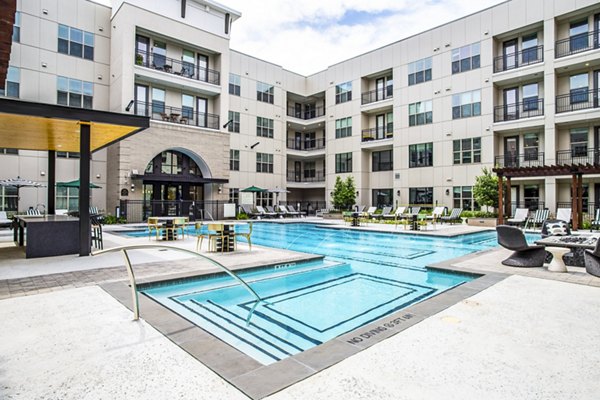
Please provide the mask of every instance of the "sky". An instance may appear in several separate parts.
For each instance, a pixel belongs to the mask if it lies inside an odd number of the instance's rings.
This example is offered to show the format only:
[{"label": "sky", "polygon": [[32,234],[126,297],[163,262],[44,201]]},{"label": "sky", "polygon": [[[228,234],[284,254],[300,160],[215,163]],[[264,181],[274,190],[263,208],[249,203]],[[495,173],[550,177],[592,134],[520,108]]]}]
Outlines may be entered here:
[{"label": "sky", "polygon": [[[235,50],[280,65],[289,70],[304,75],[308,75],[321,71],[334,64],[483,9],[505,0],[308,0],[216,0],[220,3],[242,13],[242,17],[233,24],[230,47]],[[95,0],[106,5],[111,0]]]}]

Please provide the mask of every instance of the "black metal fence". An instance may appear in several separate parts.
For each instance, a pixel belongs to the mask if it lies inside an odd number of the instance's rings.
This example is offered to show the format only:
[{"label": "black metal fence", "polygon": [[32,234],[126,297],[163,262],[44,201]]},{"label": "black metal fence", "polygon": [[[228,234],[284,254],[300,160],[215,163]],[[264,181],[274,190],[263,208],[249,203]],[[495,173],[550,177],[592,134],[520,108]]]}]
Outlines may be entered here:
[{"label": "black metal fence", "polygon": [[220,85],[220,72],[210,69],[201,67],[195,63],[177,60],[164,56],[164,55],[137,50],[134,61],[136,65],[138,65],[187,78],[205,82],[216,85]]},{"label": "black metal fence", "polygon": [[364,129],[362,131],[362,142],[372,141],[385,139],[393,137],[393,124],[389,123],[384,126],[374,128]]},{"label": "black metal fence", "polygon": [[585,165],[590,164],[595,165],[600,164],[600,150],[591,148],[586,150],[584,147],[584,149],[566,150],[556,151],[556,161],[557,165],[569,165],[576,164]]},{"label": "black metal fence", "polygon": [[544,105],[543,98],[535,98],[533,99],[526,99],[522,102],[497,106],[494,107],[494,122],[501,122],[526,118],[544,115]]},{"label": "black metal fence", "polygon": [[325,170],[318,170],[320,171],[313,170],[301,171],[287,170],[287,182],[325,182]]},{"label": "black metal fence", "polygon": [[[589,202],[585,199],[583,199],[582,204],[583,220],[586,221],[593,220],[595,216],[598,205],[593,202]],[[557,209],[560,208],[572,208],[572,204],[569,200],[569,202],[557,202],[556,205]]]},{"label": "black metal fence", "polygon": [[528,48],[518,52],[504,55],[494,58],[494,73],[513,69],[541,62],[543,61],[543,45]]},{"label": "black metal fence", "polygon": [[501,168],[535,167],[543,166],[545,161],[544,152],[534,151],[533,150],[522,154],[510,154],[500,155],[495,157],[495,165]]},{"label": "black metal fence", "polygon": [[555,50],[556,58],[564,57],[566,56],[583,52],[600,47],[600,31],[598,30],[591,31],[575,35],[568,38],[556,41]]},{"label": "black metal fence", "polygon": [[599,89],[586,90],[574,89],[568,94],[556,96],[556,113],[561,113],[593,108],[599,107]]},{"label": "black metal fence", "polygon": [[191,107],[188,108],[184,107],[180,108],[165,105],[163,102],[149,102],[135,101],[135,115],[148,116],[152,119],[201,127],[212,129],[219,129],[220,121],[219,115],[199,112]]},{"label": "black metal fence", "polygon": [[322,149],[324,149],[326,145],[326,141],[325,138],[305,139],[294,139],[292,138],[287,140],[287,148],[289,149],[307,151]]},{"label": "black metal fence", "polygon": [[361,93],[361,104],[364,105],[375,102],[391,98],[393,97],[393,86],[390,85],[385,88],[370,91]]},{"label": "black metal fence", "polygon": [[287,109],[287,114],[288,116],[300,119],[307,120],[316,118],[321,117],[325,115],[325,107],[321,106],[315,107],[303,107],[297,108],[294,106],[289,106]]},{"label": "black metal fence", "polygon": [[539,209],[541,210],[546,208],[544,200],[543,202],[538,199],[532,198],[530,199],[525,199],[524,201],[516,202],[511,202],[511,215],[514,215],[517,208],[526,208],[530,211],[533,212]]}]

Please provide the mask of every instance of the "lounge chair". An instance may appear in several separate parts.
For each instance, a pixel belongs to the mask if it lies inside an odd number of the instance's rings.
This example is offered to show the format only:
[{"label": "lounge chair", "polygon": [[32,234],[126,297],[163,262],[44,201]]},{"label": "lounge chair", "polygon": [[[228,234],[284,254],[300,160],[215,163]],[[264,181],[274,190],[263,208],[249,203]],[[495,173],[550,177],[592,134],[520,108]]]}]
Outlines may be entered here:
[{"label": "lounge chair", "polygon": [[400,219],[404,216],[405,210],[406,212],[407,207],[401,206],[402,207],[397,207],[394,213],[389,214],[385,214],[384,213],[383,218],[388,219],[392,219],[396,220]]},{"label": "lounge chair", "polygon": [[387,206],[382,208],[382,212],[379,214],[374,215],[379,219],[381,220],[383,219],[385,215],[389,215],[391,211],[392,207],[391,206]]},{"label": "lounge chair", "polygon": [[296,214],[302,217],[303,217],[307,214],[305,212],[301,211],[296,211],[292,205],[288,205],[287,207],[290,213],[291,212],[292,214]]},{"label": "lounge chair", "polygon": [[548,219],[549,214],[549,210],[547,209],[537,209],[533,217],[528,219],[525,225],[525,229],[529,228],[527,227],[532,227],[534,230],[537,225],[541,227],[544,222]]},{"label": "lounge chair", "polygon": [[272,213],[276,215],[275,216],[279,218],[283,218],[284,217],[284,213],[279,211],[277,211],[272,207],[274,206],[265,206],[266,210],[268,213]]},{"label": "lounge chair", "polygon": [[253,211],[252,210],[250,205],[245,205],[243,204],[239,206],[242,210],[248,217],[253,218],[258,218],[262,215],[261,214]]},{"label": "lounge chair", "polygon": [[510,218],[506,221],[508,225],[516,225],[520,226],[525,224],[527,221],[529,213],[529,210],[526,208],[517,208],[514,213],[513,218]]},{"label": "lounge chair", "polygon": [[377,209],[377,207],[372,206],[370,207],[369,207],[367,211],[361,214],[361,216],[369,218],[369,219],[374,217],[374,215]]},{"label": "lounge chair", "polygon": [[442,216],[440,219],[442,223],[446,222],[450,222],[452,224],[455,222],[460,222],[461,220],[460,216],[463,210],[462,208],[453,208],[449,215],[445,216]]},{"label": "lounge chair", "polygon": [[445,206],[438,206],[440,207],[435,207],[430,216],[427,216],[427,219],[436,222],[440,220],[444,213],[446,208]]},{"label": "lounge chair", "polygon": [[256,209],[260,215],[261,216],[268,218],[273,218],[277,217],[277,213],[273,212],[269,212],[265,210],[262,206],[256,206]]},{"label": "lounge chair", "polygon": [[414,215],[418,215],[420,213],[421,207],[419,207],[413,206],[415,207],[411,207],[409,215],[414,216]]},{"label": "lounge chair", "polygon": [[566,222],[570,225],[572,218],[572,209],[570,208],[558,208],[556,214],[556,220],[561,220]]},{"label": "lounge chair", "polygon": [[594,220],[590,222],[590,233],[594,228],[595,227],[596,229],[600,229],[600,209],[599,207],[596,211]]},{"label": "lounge chair", "polygon": [[500,225],[496,227],[498,243],[505,248],[514,251],[512,255],[501,262],[503,265],[515,267],[542,267],[545,261],[546,253],[544,246],[538,245],[528,245],[523,233],[519,228],[506,225]]},{"label": "lounge chair", "polygon": [[585,264],[586,272],[590,274],[595,276],[600,277],[600,240],[597,240],[594,250],[585,250],[584,255]]},{"label": "lounge chair", "polygon": [[10,227],[12,223],[12,220],[8,218],[7,213],[4,211],[0,211],[0,227]]}]

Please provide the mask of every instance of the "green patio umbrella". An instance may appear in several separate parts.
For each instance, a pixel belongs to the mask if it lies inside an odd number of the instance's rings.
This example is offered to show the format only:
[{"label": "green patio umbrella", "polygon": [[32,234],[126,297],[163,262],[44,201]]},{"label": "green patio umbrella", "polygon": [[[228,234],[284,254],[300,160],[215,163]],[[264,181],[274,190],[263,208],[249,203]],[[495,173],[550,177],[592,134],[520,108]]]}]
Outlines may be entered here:
[{"label": "green patio umbrella", "polygon": [[[257,187],[253,185],[244,189],[240,190],[240,192],[248,192],[252,193],[265,192],[266,190],[259,187]],[[253,201],[255,205],[256,203],[256,197],[254,194],[254,199]]]},{"label": "green patio umbrella", "polygon": [[[80,186],[80,181],[79,179],[67,182],[57,182],[56,185],[58,187],[77,188],[81,187]],[[101,187],[90,182],[89,186],[91,190],[92,189],[101,188]]]}]

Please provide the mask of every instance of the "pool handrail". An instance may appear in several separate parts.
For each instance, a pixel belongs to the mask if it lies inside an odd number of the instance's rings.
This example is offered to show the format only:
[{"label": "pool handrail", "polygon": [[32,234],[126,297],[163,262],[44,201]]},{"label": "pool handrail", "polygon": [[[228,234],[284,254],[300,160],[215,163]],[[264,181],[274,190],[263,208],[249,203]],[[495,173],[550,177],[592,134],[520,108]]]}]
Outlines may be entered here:
[{"label": "pool handrail", "polygon": [[128,253],[129,250],[152,249],[156,249],[161,248],[184,252],[205,259],[222,270],[236,280],[252,294],[257,299],[253,307],[252,307],[246,320],[246,325],[249,325],[250,319],[254,311],[260,302],[268,303],[260,297],[245,281],[232,271],[212,258],[198,252],[179,247],[157,244],[137,244],[135,245],[119,246],[90,253],[93,256],[101,255],[113,252],[122,251],[125,261],[127,271],[132,292],[132,296],[134,320],[139,320],[139,303],[137,287],[135,276]]}]

